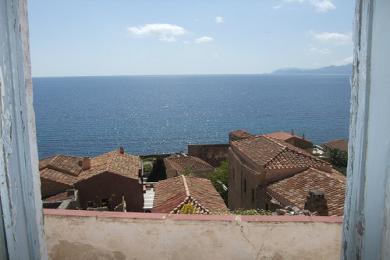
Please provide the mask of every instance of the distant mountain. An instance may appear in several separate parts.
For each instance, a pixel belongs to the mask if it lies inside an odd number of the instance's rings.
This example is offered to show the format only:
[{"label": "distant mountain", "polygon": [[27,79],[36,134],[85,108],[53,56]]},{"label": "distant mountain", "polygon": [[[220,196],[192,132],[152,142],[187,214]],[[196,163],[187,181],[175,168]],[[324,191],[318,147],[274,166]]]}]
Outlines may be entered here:
[{"label": "distant mountain", "polygon": [[314,75],[312,74],[321,75],[351,75],[352,71],[352,64],[345,64],[347,65],[335,66],[330,66],[321,68],[313,69],[308,69],[290,68],[286,68],[277,70],[272,73],[273,74],[288,75],[296,75],[307,74]]}]

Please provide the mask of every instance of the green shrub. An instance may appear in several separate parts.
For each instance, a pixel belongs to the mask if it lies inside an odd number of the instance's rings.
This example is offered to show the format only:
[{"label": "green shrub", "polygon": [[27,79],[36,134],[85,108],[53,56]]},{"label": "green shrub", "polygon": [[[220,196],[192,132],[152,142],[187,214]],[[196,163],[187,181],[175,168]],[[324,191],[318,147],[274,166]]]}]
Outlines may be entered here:
[{"label": "green shrub", "polygon": [[214,170],[214,172],[209,175],[209,178],[215,188],[224,200],[227,205],[228,201],[228,190],[226,189],[228,186],[229,166],[228,161],[223,161],[219,167]]},{"label": "green shrub", "polygon": [[195,208],[192,204],[187,203],[183,205],[179,212],[179,214],[194,214],[196,213],[196,209]]},{"label": "green shrub", "polygon": [[337,149],[329,149],[328,153],[330,160],[331,163],[336,169],[337,170],[341,172],[345,175],[348,162],[348,153]]},{"label": "green shrub", "polygon": [[144,172],[147,173],[151,173],[153,169],[153,166],[149,163],[145,163],[143,166]]}]

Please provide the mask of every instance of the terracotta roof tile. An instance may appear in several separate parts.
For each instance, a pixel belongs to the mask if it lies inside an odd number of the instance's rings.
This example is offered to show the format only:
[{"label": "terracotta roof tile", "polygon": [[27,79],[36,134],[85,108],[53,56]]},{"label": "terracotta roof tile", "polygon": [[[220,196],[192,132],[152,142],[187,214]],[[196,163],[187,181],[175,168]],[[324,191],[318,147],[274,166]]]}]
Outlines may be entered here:
[{"label": "terracotta roof tile", "polygon": [[319,190],[324,192],[328,205],[329,215],[336,215],[340,216],[343,215],[345,194],[346,182],[345,177],[340,173],[334,170],[332,173],[322,171],[312,168],[310,168],[291,177],[272,183],[267,186],[267,193],[285,206],[289,205],[292,206],[296,206],[301,209],[304,209],[305,201],[310,190]]},{"label": "terracotta roof tile", "polygon": [[137,179],[139,178],[139,170],[141,167],[141,162],[138,156],[135,156],[127,154],[126,153],[122,154],[117,151],[113,151],[98,156],[91,159],[91,168],[82,172],[79,177],[79,181],[91,178],[92,177],[104,172],[108,172],[130,178]]},{"label": "terracotta roof tile", "polygon": [[91,158],[91,167],[87,170],[83,170],[79,163],[84,158],[71,156],[59,155],[41,160],[39,165],[41,178],[44,178],[53,181],[69,185],[73,185],[78,182],[92,177],[104,172],[108,172],[135,179],[138,179],[139,170],[141,167],[141,162],[138,156],[130,155],[126,153],[122,154],[117,151],[113,151]]},{"label": "terracotta roof tile", "polygon": [[56,156],[47,158],[40,161],[39,167],[40,169],[47,168],[51,168],[51,169],[59,171],[69,175],[78,176],[82,170],[81,166],[79,165],[79,161],[83,158],[79,157],[62,155],[58,155]]},{"label": "terracotta roof tile", "polygon": [[49,168],[45,168],[40,171],[40,174],[41,178],[64,184],[69,185],[71,186],[77,182],[77,177],[70,174],[64,173],[60,171],[54,170]]},{"label": "terracotta roof tile", "polygon": [[197,214],[207,214],[212,213],[227,212],[227,208],[223,200],[215,189],[211,182],[209,180],[202,178],[186,176],[179,176],[160,181],[155,186],[155,195],[154,206],[151,212],[168,213],[179,213],[181,208],[185,204],[190,204],[194,206]]},{"label": "terracotta roof tile", "polygon": [[248,132],[244,130],[239,129],[241,130],[236,130],[229,133],[229,139],[232,140],[242,139],[251,138],[255,136],[253,135]]},{"label": "terracotta roof tile", "polygon": [[44,202],[58,202],[68,199],[74,198],[74,195],[70,194],[66,191],[64,192],[62,192],[46,198],[45,197]]},{"label": "terracotta roof tile", "polygon": [[279,140],[265,136],[257,136],[254,138],[241,140],[232,142],[232,148],[238,150],[255,163],[267,169],[280,169],[310,167],[323,168],[327,167],[331,169],[330,164],[324,161],[319,159],[303,150],[281,140]]},{"label": "terracotta roof tile", "polygon": [[179,174],[183,174],[188,170],[192,171],[201,170],[209,170],[211,171],[215,168],[209,164],[198,157],[192,156],[174,155],[164,159],[166,163],[167,161]]},{"label": "terracotta roof tile", "polygon": [[291,138],[293,138],[293,137],[302,139],[302,137],[289,133],[290,132],[278,131],[280,132],[275,132],[267,134],[264,135],[266,136],[277,139],[285,141]]}]

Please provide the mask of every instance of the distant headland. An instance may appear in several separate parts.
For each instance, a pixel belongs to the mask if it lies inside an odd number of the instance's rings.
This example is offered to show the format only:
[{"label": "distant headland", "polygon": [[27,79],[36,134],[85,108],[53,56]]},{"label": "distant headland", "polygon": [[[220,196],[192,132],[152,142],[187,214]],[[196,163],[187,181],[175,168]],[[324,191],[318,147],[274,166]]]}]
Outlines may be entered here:
[{"label": "distant headland", "polygon": [[273,72],[272,74],[285,75],[302,75],[306,74],[315,75],[351,75],[352,71],[352,64],[345,64],[347,65],[334,66],[330,66],[314,69],[289,68],[285,68],[279,69]]}]

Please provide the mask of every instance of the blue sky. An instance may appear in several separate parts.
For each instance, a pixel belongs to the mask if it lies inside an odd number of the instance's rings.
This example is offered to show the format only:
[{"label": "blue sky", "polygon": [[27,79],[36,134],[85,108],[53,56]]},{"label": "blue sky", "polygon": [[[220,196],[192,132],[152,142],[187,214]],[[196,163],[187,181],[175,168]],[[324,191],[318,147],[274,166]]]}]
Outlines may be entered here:
[{"label": "blue sky", "polygon": [[138,1],[122,0],[65,0],[30,0],[29,5],[29,13],[32,67],[33,76],[122,75],[197,74],[248,74],[267,73],[280,68],[290,67],[311,68],[349,63],[352,58],[352,27],[354,7],[354,0],[199,0],[195,1],[175,0],[142,0]]}]

